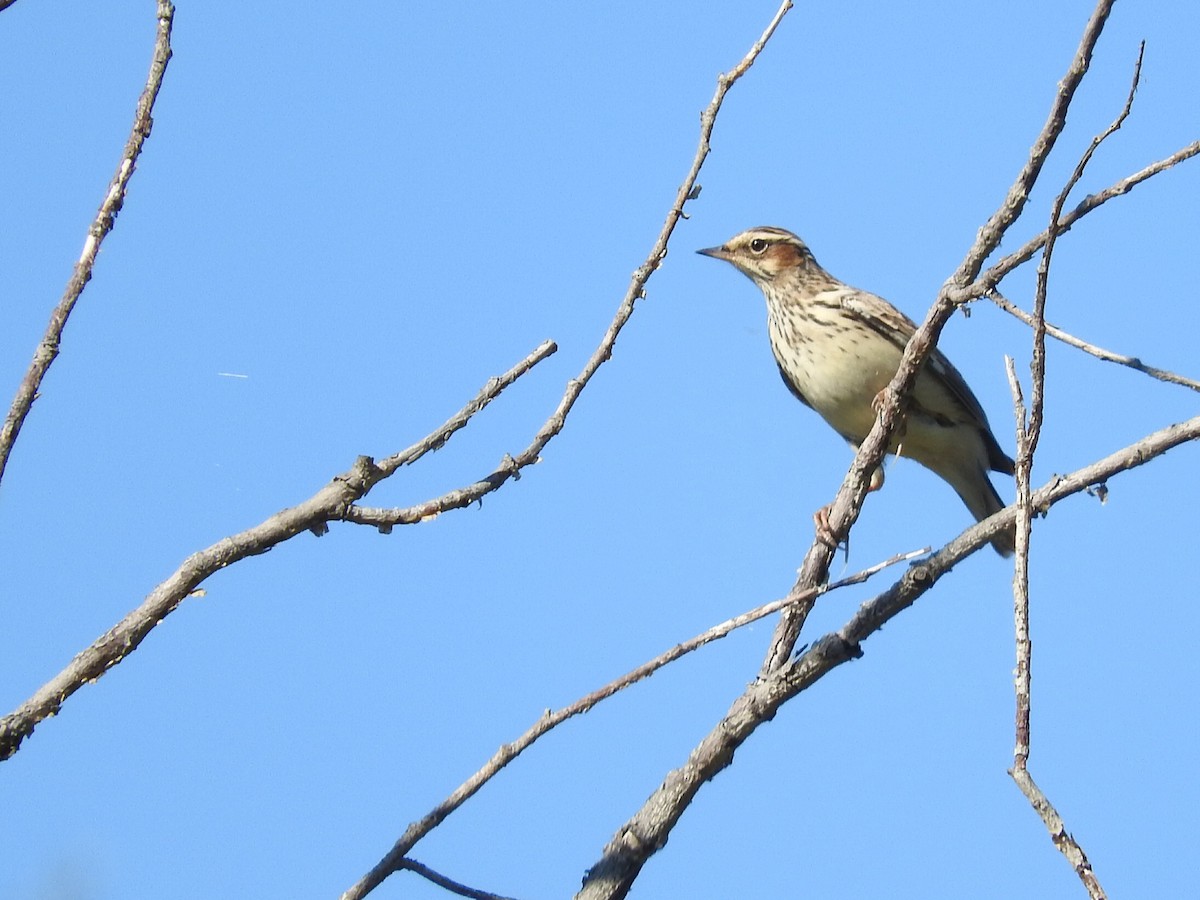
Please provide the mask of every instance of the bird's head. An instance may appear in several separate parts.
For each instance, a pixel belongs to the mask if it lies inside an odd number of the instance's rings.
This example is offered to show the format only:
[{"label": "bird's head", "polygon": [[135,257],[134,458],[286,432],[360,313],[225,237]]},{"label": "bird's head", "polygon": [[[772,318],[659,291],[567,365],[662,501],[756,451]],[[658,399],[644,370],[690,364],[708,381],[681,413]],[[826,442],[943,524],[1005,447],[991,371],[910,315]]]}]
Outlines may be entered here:
[{"label": "bird's head", "polygon": [[700,254],[727,261],[761,286],[772,282],[781,275],[806,277],[823,276],[828,277],[815,261],[811,252],[799,237],[784,229],[762,225],[737,234],[723,245],[699,250]]}]

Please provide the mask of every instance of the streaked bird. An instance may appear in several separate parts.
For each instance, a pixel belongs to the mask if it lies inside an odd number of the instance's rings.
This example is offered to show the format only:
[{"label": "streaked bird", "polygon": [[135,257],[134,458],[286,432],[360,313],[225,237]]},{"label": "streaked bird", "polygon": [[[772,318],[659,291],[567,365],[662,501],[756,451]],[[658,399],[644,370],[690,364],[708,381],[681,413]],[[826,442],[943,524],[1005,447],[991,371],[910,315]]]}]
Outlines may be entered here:
[{"label": "streaked bird", "polygon": [[[877,398],[897,372],[904,348],[916,329],[915,323],[881,297],[853,288],[834,278],[818,264],[808,247],[793,233],[776,227],[758,227],[738,234],[723,245],[697,252],[730,263],[760,287],[766,300],[771,348],[785,384],[800,401],[814,410],[857,450],[875,422]],[[916,460],[948,482],[978,521],[1005,507],[991,482],[988,471],[1014,474],[1014,461],[1003,451],[992,432],[983,408],[958,371],[936,347],[920,370],[889,452]],[[991,543],[1002,556],[1013,555],[1016,533],[1010,528],[998,534]],[[873,474],[870,490],[877,490],[883,483],[882,467]],[[818,512],[818,529],[829,529]]]}]

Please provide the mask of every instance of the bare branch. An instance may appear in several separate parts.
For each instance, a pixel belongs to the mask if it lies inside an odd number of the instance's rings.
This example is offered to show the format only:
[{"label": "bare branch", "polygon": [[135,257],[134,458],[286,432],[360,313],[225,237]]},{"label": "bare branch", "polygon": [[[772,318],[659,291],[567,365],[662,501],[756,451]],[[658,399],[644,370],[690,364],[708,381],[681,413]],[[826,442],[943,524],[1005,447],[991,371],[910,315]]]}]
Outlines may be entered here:
[{"label": "bare branch", "polygon": [[[1128,367],[1164,382],[1179,385],[1200,392],[1200,381],[1193,380],[1173,372],[1144,364],[1139,358],[1116,353],[1087,342],[1048,322],[1045,324],[1046,334],[1068,345],[1091,355],[1101,360]],[[1034,318],[994,288],[986,296],[998,307],[1028,325],[1034,325]]]},{"label": "bare branch", "polygon": [[[0,761],[10,758],[41,721],[57,713],[66,699],[87,683],[94,681],[132,652],[158,624],[211,575],[243,559],[260,554],[305,531],[323,534],[328,522],[344,518],[346,509],[390,474],[363,455],[348,471],[334,477],[325,487],[299,505],[285,509],[253,527],[191,555],[134,610],[80,654],[16,710],[0,720]],[[553,342],[545,342],[501,377],[491,379],[478,396],[446,424],[413,447],[429,449],[442,444],[475,413],[531,367],[555,351]]]},{"label": "bare branch", "polygon": [[341,896],[341,900],[361,900],[393,873],[405,867],[406,855],[414,845],[440,824],[497,774],[540,738],[566,720],[589,711],[605,699],[644,679],[671,662],[748,624],[773,614],[813,593],[825,593],[862,582],[883,569],[927,553],[929,547],[894,556],[825,587],[817,588],[768,603],[719,624],[671,649],[597,690],[554,712],[549,711],[516,740],[501,747],[486,764],[469,778],[427,815],[412,824],[376,866]]},{"label": "bare branch", "polygon": [[[1028,549],[1031,530],[1031,516],[1029,476],[1032,468],[1027,464],[1017,468],[1017,498],[1016,554],[1014,581],[1014,612],[1017,667],[1014,676],[1014,686],[1016,698],[1015,756],[1022,761],[1028,758],[1030,718],[1031,647],[1029,631],[1028,582]],[[1014,404],[1015,429],[1018,446],[1018,457],[1028,459],[1025,405],[1013,358],[1005,356],[1005,364]]]},{"label": "bare branch", "polygon": [[377,462],[377,467],[386,476],[390,475],[400,467],[410,465],[429,452],[441,449],[453,434],[464,427],[474,415],[483,409],[506,388],[540,362],[557,351],[557,344],[547,339],[525,358],[503,375],[490,380],[475,398],[439,428],[415,444],[400,452]]},{"label": "bare branch", "polygon": [[1010,773],[1022,793],[1029,801],[1050,832],[1053,843],[1067,858],[1072,865],[1092,900],[1105,900],[1106,894],[1096,878],[1087,855],[1067,830],[1063,821],[1053,806],[1025,768],[1014,768]]},{"label": "bare branch", "polygon": [[397,868],[411,871],[424,877],[431,882],[455,894],[475,900],[513,900],[511,898],[472,888],[455,881],[439,873],[418,861],[405,858]]},{"label": "bare branch", "polygon": [[[35,400],[46,373],[58,355],[64,328],[92,273],[101,244],[114,226],[144,144],[151,132],[153,109],[172,53],[170,42],[175,7],[167,0],[158,0],[157,9],[158,26],[154,50],[146,84],[137,103],[133,125],[116,172],[88,232],[81,256],[58,304],[53,311],[47,328],[0,429],[0,481],[3,476],[15,442]],[[0,4],[0,11],[12,3]]]},{"label": "bare branch", "polygon": [[[908,344],[894,378],[881,394],[878,419],[863,442],[827,514],[829,529],[836,538],[845,538],[859,513],[871,474],[880,463],[901,419],[900,408],[952,311],[995,285],[978,278],[984,262],[1024,208],[1030,191],[1065,124],[1067,108],[1088,68],[1095,45],[1112,6],[1112,0],[1099,0],[1086,26],[1079,47],[1057,92],[1048,120],[1032,146],[1028,160],[997,212],[989,219]],[[646,860],[664,844],[674,825],[704,781],[729,764],[735,748],[784,701],[756,691],[759,686],[776,684],[782,674],[801,683],[810,676],[788,660],[814,600],[803,600],[784,610],[756,683],[693,752],[686,765],[671,775],[606,847],[603,857],[589,872],[579,897],[591,899],[624,896]],[[1015,508],[1009,508],[973,526],[933,560],[961,559],[1015,520]],[[860,653],[851,631],[819,640],[800,658],[809,668],[825,657],[834,666]],[[822,582],[834,550],[818,538],[809,549],[796,584],[797,592]],[[901,604],[891,614],[914,601],[938,576],[928,563],[912,567],[903,590],[897,589],[894,599]],[[886,603],[864,606],[864,615],[874,615],[891,608]]]},{"label": "bare branch", "polygon": [[[958,563],[987,543],[996,532],[1012,523],[1018,510],[1013,505],[970,527],[932,556],[910,566],[903,576],[887,590],[862,605],[843,627],[816,640],[802,654],[752,683],[690,755],[685,764],[668,775],[635,816],[619,829],[585,879],[579,900],[624,897],[646,860],[665,844],[673,826],[701,787],[732,762],[735,751],[759,726],[773,718],[782,705],[840,665],[862,655],[862,643],[929,590]],[[1032,508],[1040,511],[1127,470],[1141,466],[1178,445],[1200,438],[1200,415],[1185,422],[1164,428],[1086,467],[1053,479],[1031,495]]]}]

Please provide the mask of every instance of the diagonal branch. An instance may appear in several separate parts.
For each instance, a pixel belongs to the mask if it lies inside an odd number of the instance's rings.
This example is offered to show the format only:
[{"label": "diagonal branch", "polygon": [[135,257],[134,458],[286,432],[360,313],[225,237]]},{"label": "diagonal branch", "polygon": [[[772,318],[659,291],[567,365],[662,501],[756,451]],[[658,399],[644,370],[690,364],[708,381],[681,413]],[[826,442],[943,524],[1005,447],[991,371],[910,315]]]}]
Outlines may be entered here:
[{"label": "diagonal branch", "polygon": [[[323,534],[329,521],[342,519],[347,508],[389,475],[368,457],[363,456],[347,471],[334,477],[325,487],[299,505],[283,510],[257,525],[189,556],[170,577],[158,585],[136,609],[82,652],[14,712],[0,719],[0,761],[10,758],[40,722],[58,712],[67,698],[85,684],[94,681],[130,654],[161,621],[172,612],[211,575],[243,559],[263,553],[305,531]],[[454,417],[414,447],[432,448],[444,444],[451,434],[520,376],[556,350],[554,343],[546,341],[501,377],[491,379],[478,396]]]},{"label": "diagonal branch", "polygon": [[[1127,194],[1135,187],[1152,177],[1200,154],[1200,141],[1195,141],[1167,157],[1155,162],[1098,192],[1087,196],[1071,211],[1061,217],[1055,230],[1056,236],[1066,233],[1082,218],[1113,198]],[[1017,250],[1001,259],[980,276],[969,290],[972,297],[982,296],[996,287],[1005,276],[1032,258],[1044,245],[1048,237],[1048,232],[1043,231]]]},{"label": "diagonal branch", "polygon": [[[537,461],[541,449],[559,430],[579,394],[595,372],[610,356],[617,336],[631,315],[636,301],[643,296],[645,283],[666,257],[668,240],[684,211],[685,202],[698,196],[696,181],[701,168],[711,149],[710,141],[717,115],[729,90],[751,67],[792,5],[791,0],[784,0],[758,40],[732,70],[719,76],[714,96],[702,114],[698,149],[649,257],[635,272],[631,285],[602,341],[578,377],[570,382],[560,404],[525,451],[514,458],[510,457],[492,474],[480,482],[416,507],[386,510],[350,506],[343,515],[346,520],[371,524],[384,528],[437,514],[444,508],[470,502],[512,477],[518,476],[522,468]],[[395,869],[395,863],[406,851],[396,852],[404,841],[404,836],[393,849],[367,876],[342,896],[344,900],[365,896]],[[444,805],[429,815],[436,818],[424,831],[437,825],[457,804],[440,813]],[[458,803],[477,790],[464,785],[460,790],[470,790]]]},{"label": "diagonal branch", "polygon": [[417,443],[376,463],[377,467],[385,478],[401,467],[411,465],[429,452],[441,449],[455,433],[465,427],[473,416],[484,409],[506,388],[540,362],[557,351],[557,345],[552,341],[546,340],[528,356],[502,375],[492,378],[475,398],[440,427]]},{"label": "diagonal branch", "polygon": [[1115,0],[1099,0],[1086,26],[1078,48],[1065,76],[1060,83],[1048,118],[1032,147],[1025,165],[1012,186],[1003,204],[982,228],[974,246],[952,280],[961,285],[967,284],[975,278],[984,261],[999,245],[1007,230],[1020,215],[1036,182],[1042,168],[1064,127],[1069,106],[1090,65],[1092,55]]},{"label": "diagonal branch", "polygon": [[454,894],[474,900],[513,900],[513,898],[504,897],[493,893],[472,888],[455,881],[423,864],[415,860],[405,858],[397,868],[413,872],[433,883]]},{"label": "diagonal branch", "polygon": [[[1046,321],[1045,328],[1047,335],[1099,359],[1128,367],[1161,381],[1186,387],[1200,393],[1200,381],[1193,380],[1168,370],[1157,368],[1143,363],[1139,358],[1117,353],[1090,343]],[[1033,326],[1035,318],[995,289],[987,292],[987,297],[998,307],[1029,326]]]},{"label": "diagonal branch", "polygon": [[[170,42],[175,7],[167,0],[158,0],[157,8],[158,28],[152,60],[146,84],[138,101],[132,128],[115,175],[111,181],[101,205],[88,231],[83,250],[62,297],[52,313],[49,323],[0,429],[0,481],[3,476],[15,442],[38,394],[46,373],[58,355],[65,326],[92,273],[101,244],[114,226],[144,144],[151,132],[153,108],[172,52]],[[1,11],[11,3],[3,3]]]}]

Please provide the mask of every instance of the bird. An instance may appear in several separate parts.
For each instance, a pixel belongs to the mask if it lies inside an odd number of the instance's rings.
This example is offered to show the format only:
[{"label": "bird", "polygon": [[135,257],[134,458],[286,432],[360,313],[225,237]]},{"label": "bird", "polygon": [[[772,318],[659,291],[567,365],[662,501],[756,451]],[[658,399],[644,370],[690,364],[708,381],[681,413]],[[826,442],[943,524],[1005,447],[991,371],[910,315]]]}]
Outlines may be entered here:
[{"label": "bird", "polygon": [[[765,296],[771,349],[785,385],[798,400],[816,412],[857,451],[874,424],[881,393],[897,372],[905,346],[918,326],[884,298],[841,282],[819,265],[808,247],[798,236],[782,228],[764,226],[742,231],[723,244],[696,252],[729,263],[752,280]],[[941,351],[934,348],[919,372],[888,453],[916,460],[951,485],[977,522],[1006,507],[989,478],[990,470],[1013,476],[1016,465],[996,440],[982,406],[962,376]],[[1010,527],[991,539],[994,549],[1006,558],[1015,551],[1015,529]],[[817,532],[829,542],[828,507],[816,514]],[[882,465],[872,475],[869,491],[883,487]]]}]

